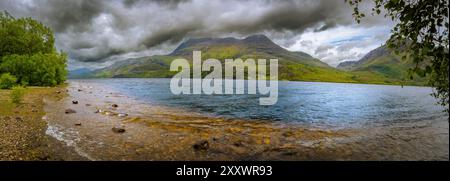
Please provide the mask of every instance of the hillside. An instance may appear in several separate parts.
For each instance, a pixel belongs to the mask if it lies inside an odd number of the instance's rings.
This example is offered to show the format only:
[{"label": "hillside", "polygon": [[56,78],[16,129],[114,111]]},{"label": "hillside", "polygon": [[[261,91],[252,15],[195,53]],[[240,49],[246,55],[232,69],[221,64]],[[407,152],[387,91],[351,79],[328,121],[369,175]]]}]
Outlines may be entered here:
[{"label": "hillside", "polygon": [[414,81],[408,79],[408,69],[415,66],[414,62],[408,58],[402,60],[401,55],[397,55],[393,52],[389,51],[386,46],[382,46],[373,50],[357,61],[352,61],[340,63],[337,67],[338,69],[345,70],[351,73],[367,72],[375,74],[381,76],[383,76],[386,81],[393,81],[403,80],[410,84],[415,84],[420,85],[425,84],[426,80],[423,78],[414,75]]},{"label": "hillside", "polygon": [[357,71],[345,71],[334,68],[323,62],[303,52],[295,52],[289,51],[279,46],[263,35],[254,35],[243,39],[229,38],[206,38],[190,39],[182,43],[171,53],[167,55],[161,55],[129,59],[115,63],[111,66],[91,72],[90,77],[108,77],[123,78],[127,77],[152,78],[168,78],[173,76],[177,72],[170,72],[169,69],[171,61],[177,58],[184,58],[192,62],[192,50],[198,50],[202,51],[202,60],[209,58],[216,58],[223,62],[226,59],[231,58],[233,59],[240,58],[244,60],[248,58],[259,59],[257,58],[272,59],[279,59],[279,80],[311,81],[336,82],[364,83],[383,84],[399,84],[403,81],[397,76],[391,78],[386,76],[369,70],[364,70],[354,69]]}]

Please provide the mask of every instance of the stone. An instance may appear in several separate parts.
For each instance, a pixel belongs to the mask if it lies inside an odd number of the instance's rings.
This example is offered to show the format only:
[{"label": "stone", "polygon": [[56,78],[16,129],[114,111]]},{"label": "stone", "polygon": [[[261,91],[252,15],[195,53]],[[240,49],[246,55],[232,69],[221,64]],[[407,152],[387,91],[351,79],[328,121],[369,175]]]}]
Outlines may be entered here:
[{"label": "stone", "polygon": [[112,104],[113,109],[114,108],[117,108],[119,106],[116,104]]},{"label": "stone", "polygon": [[76,111],[72,109],[66,109],[65,112],[65,114],[69,114],[76,113]]},{"label": "stone", "polygon": [[71,102],[74,104],[78,104],[78,101],[74,100]]},{"label": "stone", "polygon": [[209,148],[209,142],[206,140],[202,140],[198,142],[193,145],[193,149],[198,151],[202,151],[210,149]]},{"label": "stone", "polygon": [[124,133],[126,130],[123,128],[117,127],[113,127],[112,130],[113,132],[118,133]]},{"label": "stone", "polygon": [[83,124],[79,123],[76,123],[73,125],[77,126],[81,126]]},{"label": "stone", "polygon": [[121,117],[125,117],[129,115],[125,113],[124,113],[119,113],[118,116]]}]

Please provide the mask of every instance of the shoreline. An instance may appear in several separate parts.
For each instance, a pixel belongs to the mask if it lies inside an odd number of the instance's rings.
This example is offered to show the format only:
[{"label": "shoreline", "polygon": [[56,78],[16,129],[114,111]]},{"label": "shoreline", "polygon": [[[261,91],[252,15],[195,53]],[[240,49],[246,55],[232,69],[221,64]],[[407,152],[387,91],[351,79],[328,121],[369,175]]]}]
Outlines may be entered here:
[{"label": "shoreline", "polygon": [[0,90],[0,160],[33,160],[37,161],[46,160],[51,160],[55,161],[60,160],[86,160],[73,151],[73,147],[68,147],[52,137],[45,134],[47,127],[47,122],[41,118],[45,115],[43,97],[51,97],[54,99],[61,99],[64,95],[54,93],[57,91],[64,91],[64,86],[50,88],[46,87],[28,87],[22,105],[16,106],[11,103],[10,104],[9,95],[10,90]]},{"label": "shoreline", "polygon": [[[376,85],[395,86],[402,86],[402,84],[400,83],[393,84],[385,83],[371,83],[351,82],[331,82],[323,81],[303,80],[290,80],[283,79],[277,81],[284,82],[296,82],[315,83],[328,83],[345,84],[349,84],[368,85]],[[86,78],[69,78],[68,80],[86,80],[105,79],[171,79],[171,77],[88,77]],[[422,83],[415,83],[411,84],[403,84],[404,87],[426,87],[433,88],[426,83],[420,84]],[[244,79],[247,80],[249,79]]]},{"label": "shoreline", "polygon": [[[65,121],[54,122],[69,130],[76,130],[78,137],[69,139],[80,140],[77,145],[95,160],[443,160],[448,159],[448,124],[441,120],[422,120],[402,122],[384,127],[367,128],[329,129],[308,127],[280,122],[264,121],[253,121],[212,117],[176,108],[154,105],[152,103],[144,104],[107,86],[80,81],[71,81],[67,98],[48,107],[50,119],[61,118]],[[72,108],[78,113],[70,114],[64,114],[62,109]],[[441,140],[430,139],[429,136],[437,134]],[[114,128],[124,129],[123,133],[113,132]],[[73,99],[80,102],[76,105],[72,104]],[[117,116],[124,113],[128,114],[123,117]],[[111,107],[114,103],[119,107]],[[82,126],[74,126],[80,122]],[[98,109],[104,112],[98,113]]]},{"label": "shoreline", "polygon": [[[28,107],[36,107],[37,112],[30,111],[34,117],[25,122],[30,129],[19,136],[7,132],[4,123],[9,122],[0,115],[2,132],[12,138],[26,138],[20,142],[12,143],[10,147],[5,147],[4,143],[6,139],[2,139],[2,150],[21,150],[21,153],[0,153],[0,160],[165,160],[448,160],[448,122],[440,120],[421,120],[401,122],[384,127],[337,129],[339,130],[308,128],[279,122],[238,120],[216,118],[172,108],[140,103],[139,101],[103,86],[70,79],[70,84],[65,87],[45,88],[29,87],[23,108],[7,110],[11,115],[24,116]],[[4,100],[7,91],[0,91],[0,100]],[[20,144],[34,142],[34,146],[20,146]],[[73,109],[76,113],[66,114],[66,109]],[[76,100],[77,104],[72,103]]]}]

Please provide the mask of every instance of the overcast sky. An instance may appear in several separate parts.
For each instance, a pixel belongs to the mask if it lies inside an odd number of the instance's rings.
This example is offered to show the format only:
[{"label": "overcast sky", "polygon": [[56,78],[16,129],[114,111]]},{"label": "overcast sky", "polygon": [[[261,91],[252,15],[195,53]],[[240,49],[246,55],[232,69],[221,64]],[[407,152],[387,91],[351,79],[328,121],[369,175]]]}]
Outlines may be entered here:
[{"label": "overcast sky", "polygon": [[30,16],[53,28],[56,38],[56,47],[68,53],[70,57],[69,69],[79,68],[83,66],[94,67],[101,67],[126,58],[169,53],[179,44],[188,38],[205,37],[233,37],[240,38],[254,34],[265,34],[276,43],[289,50],[296,51],[303,51],[335,67],[340,62],[359,59],[366,53],[379,46],[387,40],[393,23],[381,16],[369,16],[363,20],[363,24],[357,24],[353,21],[351,8],[342,0],[205,0],[156,0],[152,1],[142,0],[0,0],[0,10],[6,10],[16,17]]}]

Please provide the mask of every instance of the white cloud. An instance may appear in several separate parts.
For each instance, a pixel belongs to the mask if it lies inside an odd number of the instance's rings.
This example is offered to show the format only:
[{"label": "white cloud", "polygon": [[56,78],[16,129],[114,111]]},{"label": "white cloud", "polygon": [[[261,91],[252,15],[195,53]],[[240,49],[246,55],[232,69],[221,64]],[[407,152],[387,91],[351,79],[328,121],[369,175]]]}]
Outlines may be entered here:
[{"label": "white cloud", "polygon": [[297,39],[296,43],[286,48],[292,51],[302,51],[322,60],[332,66],[337,66],[340,62],[349,61],[354,61],[359,59],[367,53],[385,43],[385,42],[389,37],[389,33],[392,26],[390,23],[383,26],[377,26],[367,27],[356,25],[340,26],[319,32],[315,32],[311,29],[310,29],[294,38]]}]

